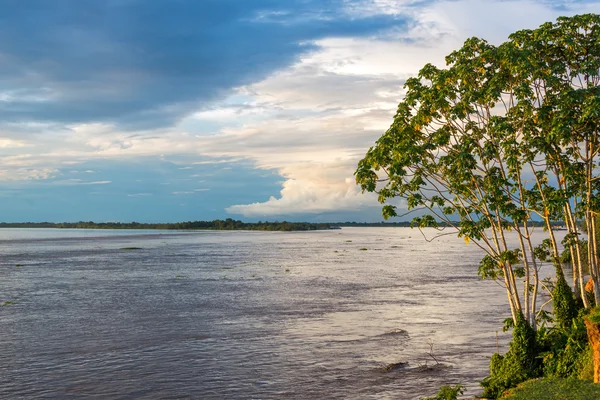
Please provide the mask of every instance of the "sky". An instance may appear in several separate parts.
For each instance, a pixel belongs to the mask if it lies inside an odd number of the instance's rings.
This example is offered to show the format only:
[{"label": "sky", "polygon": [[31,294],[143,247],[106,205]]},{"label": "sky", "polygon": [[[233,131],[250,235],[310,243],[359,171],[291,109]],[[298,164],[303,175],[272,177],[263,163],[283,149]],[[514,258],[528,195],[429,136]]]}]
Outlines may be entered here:
[{"label": "sky", "polygon": [[116,221],[161,222],[233,218],[248,221],[382,221],[381,208],[374,194],[362,194],[353,177],[357,162],[391,123],[398,102],[402,99],[404,82],[427,63],[444,66],[444,57],[474,35],[499,45],[515,30],[534,28],[561,15],[600,13],[600,1],[505,0],[120,0],[3,0],[0,18],[0,221]]}]

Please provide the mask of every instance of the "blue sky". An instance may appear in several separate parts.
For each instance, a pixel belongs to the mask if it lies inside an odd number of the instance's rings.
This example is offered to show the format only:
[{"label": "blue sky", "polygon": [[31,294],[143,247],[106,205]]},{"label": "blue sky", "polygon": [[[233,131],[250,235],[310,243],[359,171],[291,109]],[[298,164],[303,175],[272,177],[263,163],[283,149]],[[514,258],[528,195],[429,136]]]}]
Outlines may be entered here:
[{"label": "blue sky", "polygon": [[0,18],[0,221],[170,221],[230,218],[249,220],[362,221],[382,220],[375,197],[361,194],[352,177],[357,161],[387,127],[402,96],[402,83],[428,61],[443,66],[443,57],[474,34],[497,44],[515,30],[535,27],[558,16],[600,11],[600,1],[348,0],[5,0]]}]

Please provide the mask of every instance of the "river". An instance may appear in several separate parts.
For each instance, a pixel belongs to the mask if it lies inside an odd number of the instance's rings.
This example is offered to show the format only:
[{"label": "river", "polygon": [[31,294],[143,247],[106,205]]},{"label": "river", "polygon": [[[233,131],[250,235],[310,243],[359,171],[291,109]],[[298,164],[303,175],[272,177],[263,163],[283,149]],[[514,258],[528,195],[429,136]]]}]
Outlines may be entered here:
[{"label": "river", "polygon": [[[487,375],[489,358],[498,348],[503,352],[509,335],[501,333],[502,320],[509,316],[504,289],[496,283],[476,277],[481,250],[453,236],[444,236],[429,244],[418,231],[405,228],[344,228],[340,230],[300,232],[203,231],[199,232],[8,229],[0,230],[0,362],[0,398],[21,399],[39,398],[262,399],[413,399],[434,394],[441,384],[465,383],[471,396],[480,392],[478,381]],[[387,364],[407,363],[390,371],[383,370]]]}]

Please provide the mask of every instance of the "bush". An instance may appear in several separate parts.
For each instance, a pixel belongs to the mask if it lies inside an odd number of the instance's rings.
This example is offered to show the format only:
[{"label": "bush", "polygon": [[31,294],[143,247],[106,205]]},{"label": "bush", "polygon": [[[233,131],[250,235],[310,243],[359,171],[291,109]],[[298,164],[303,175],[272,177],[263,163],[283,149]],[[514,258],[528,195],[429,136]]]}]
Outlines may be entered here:
[{"label": "bush", "polygon": [[552,291],[553,311],[555,326],[563,329],[568,328],[572,325],[572,320],[577,317],[577,305],[572,291],[569,285],[566,281],[561,266],[559,265],[555,265],[557,281]]},{"label": "bush", "polygon": [[436,396],[432,397],[422,398],[419,400],[457,400],[459,395],[463,394],[464,390],[464,386],[459,384],[455,386],[442,386]]},{"label": "bush", "polygon": [[600,385],[596,385],[589,381],[580,380],[572,378],[565,379],[561,378],[545,378],[531,380],[521,384],[516,388],[510,390],[502,399],[510,400],[583,400],[600,399]]},{"label": "bush", "polygon": [[554,328],[547,330],[541,328],[538,332],[538,345],[542,359],[543,369],[543,376],[548,377],[576,378],[578,377],[587,376],[585,371],[589,366],[591,350],[587,338],[587,332],[582,319],[574,319],[568,329],[558,329]]},{"label": "bush", "polygon": [[594,381],[594,367],[593,352],[591,347],[588,343],[587,349],[581,353],[578,359],[578,374],[577,378],[583,380]]},{"label": "bush", "polygon": [[508,352],[503,356],[496,353],[492,357],[490,364],[490,375],[483,380],[481,384],[484,389],[483,397],[497,398],[506,390],[515,386],[520,383],[532,378],[538,377],[540,372],[540,363],[537,358],[536,337],[536,333],[525,319],[520,312],[517,316],[517,322],[513,331],[513,338],[510,344]]}]

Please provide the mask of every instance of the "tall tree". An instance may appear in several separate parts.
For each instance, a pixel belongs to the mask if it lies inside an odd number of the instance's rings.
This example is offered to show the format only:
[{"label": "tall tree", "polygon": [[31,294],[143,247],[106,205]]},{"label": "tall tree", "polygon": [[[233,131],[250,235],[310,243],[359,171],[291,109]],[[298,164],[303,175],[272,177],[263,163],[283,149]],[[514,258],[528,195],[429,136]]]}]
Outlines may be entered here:
[{"label": "tall tree", "polygon": [[[521,313],[532,327],[536,326],[541,263],[550,259],[556,264],[558,279],[564,279],[558,261],[560,248],[551,221],[563,220],[569,231],[562,244],[570,248],[576,278],[576,289],[586,303],[583,276],[583,260],[579,219],[585,219],[590,241],[587,249],[591,275],[595,285],[595,303],[600,305],[600,294],[595,219],[599,207],[598,200],[597,158],[599,153],[600,99],[599,85],[600,57],[600,16],[588,14],[569,18],[559,18],[556,23],[547,23],[535,30],[519,31],[498,47],[477,38],[468,39],[463,47],[448,56],[446,69],[428,64],[405,84],[406,96],[399,106],[392,125],[359,163],[355,178],[364,191],[378,192],[385,218],[397,215],[397,207],[388,203],[395,198],[404,199],[409,210],[421,209],[425,212],[412,221],[418,227],[452,228],[467,241],[471,240],[486,252],[479,269],[481,277],[497,279],[504,285],[514,323]],[[532,241],[532,219],[544,220],[548,238],[537,248]],[[512,247],[507,231],[513,231],[518,243]]]}]

